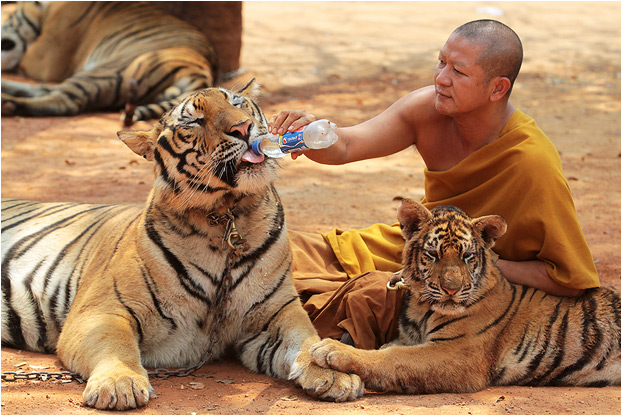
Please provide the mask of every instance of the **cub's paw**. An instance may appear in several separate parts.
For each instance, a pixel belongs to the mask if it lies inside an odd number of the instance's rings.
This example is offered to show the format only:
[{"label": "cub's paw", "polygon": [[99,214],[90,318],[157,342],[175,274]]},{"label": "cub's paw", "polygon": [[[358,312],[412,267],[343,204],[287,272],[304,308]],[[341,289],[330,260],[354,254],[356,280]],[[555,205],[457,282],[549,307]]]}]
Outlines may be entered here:
[{"label": "cub's paw", "polygon": [[356,362],[354,358],[356,351],[353,347],[331,339],[325,339],[312,345],[309,351],[314,362],[318,365],[324,368],[328,368],[347,373],[357,373]]},{"label": "cub's paw", "polygon": [[83,400],[85,405],[99,409],[107,409],[124,410],[145,406],[151,397],[155,399],[156,395],[148,380],[147,376],[130,370],[120,373],[104,373],[94,374],[89,377],[87,385],[83,394]]}]

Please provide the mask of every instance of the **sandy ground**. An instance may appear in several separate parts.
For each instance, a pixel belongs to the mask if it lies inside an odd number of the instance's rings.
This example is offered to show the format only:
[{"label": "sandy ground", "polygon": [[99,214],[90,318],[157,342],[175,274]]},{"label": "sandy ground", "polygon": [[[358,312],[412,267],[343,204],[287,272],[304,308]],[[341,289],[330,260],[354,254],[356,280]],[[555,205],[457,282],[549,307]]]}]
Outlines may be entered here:
[{"label": "sandy ground", "polygon": [[[277,3],[245,2],[242,65],[249,71],[228,85],[241,85],[253,75],[263,86],[262,106],[267,115],[286,108],[303,108],[343,126],[359,122],[377,114],[407,92],[430,83],[437,53],[453,28],[472,19],[494,17],[512,26],[522,38],[525,50],[524,66],[513,94],[513,103],[538,121],[559,150],[581,222],[603,285],[620,286],[620,2],[395,2]],[[556,388],[496,387],[472,394],[446,394],[417,396],[369,393],[363,398],[345,405],[315,401],[288,382],[254,374],[231,359],[206,366],[191,377],[151,381],[160,396],[133,414],[620,414],[620,388]],[[65,118],[2,118],[2,196],[48,201],[135,202],[144,201],[153,179],[151,164],[136,156],[115,138],[120,126],[118,114],[107,113]],[[296,161],[285,160],[278,187],[285,206],[289,228],[314,232],[340,228],[363,227],[378,222],[394,223],[396,211],[395,196],[421,197],[423,193],[422,161],[414,149],[409,149],[390,157],[338,167],[320,166],[302,158]],[[105,414],[81,405],[82,384],[45,381],[3,382],[0,411],[4,414]],[[2,371],[13,371],[19,363],[24,371],[34,371],[31,366],[49,367],[48,372],[63,368],[57,357],[2,348]]]}]

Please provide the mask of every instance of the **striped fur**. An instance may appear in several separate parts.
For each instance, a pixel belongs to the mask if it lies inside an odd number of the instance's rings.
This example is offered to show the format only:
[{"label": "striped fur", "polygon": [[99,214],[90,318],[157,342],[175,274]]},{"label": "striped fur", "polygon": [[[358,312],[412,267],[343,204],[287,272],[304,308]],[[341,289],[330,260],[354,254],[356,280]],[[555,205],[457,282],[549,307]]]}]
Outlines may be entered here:
[{"label": "striped fur", "polygon": [[158,118],[188,94],[212,86],[216,72],[217,57],[204,35],[188,24],[159,10],[147,2],[73,2],[18,2],[17,8],[2,27],[2,71],[16,71],[44,84],[35,85],[2,79],[2,115],[49,116],[72,115],[88,111],[121,109],[127,104],[126,125],[141,119]]},{"label": "striped fur", "polygon": [[[241,160],[251,141],[268,126],[258,106],[250,98],[221,89],[209,89],[193,94],[162,117],[151,131],[121,131],[118,136],[132,149],[155,163],[156,181],[145,205],[103,205],[2,200],[2,345],[37,351],[56,352],[67,368],[89,378],[84,395],[85,404],[99,408],[127,409],[147,404],[150,387],[144,367],[177,367],[197,364],[215,335],[212,331],[219,310],[226,309],[224,320],[219,325],[212,358],[218,358],[232,347],[249,369],[296,382],[313,396],[332,401],[351,400],[363,394],[361,379],[313,365],[308,350],[319,338],[302,306],[292,282],[283,208],[274,187],[278,164],[273,158],[254,164]],[[226,222],[210,221],[210,217],[220,218],[231,207],[238,233],[247,240],[249,248],[228,267],[229,246],[223,243]],[[228,269],[231,277],[230,295],[223,305],[221,297]]]},{"label": "striped fur", "polygon": [[406,242],[403,258],[404,265],[402,276],[411,288],[405,295],[397,340],[376,351],[359,350],[327,339],[311,347],[314,362],[325,367],[358,374],[368,387],[375,390],[413,393],[474,392],[491,385],[569,386],[603,386],[620,384],[620,294],[606,288],[588,290],[579,298],[555,297],[537,289],[509,283],[502,275],[491,259],[491,246],[506,230],[505,220],[498,215],[472,219],[459,209],[452,207],[438,207],[431,211],[411,200],[403,200],[398,216]]}]

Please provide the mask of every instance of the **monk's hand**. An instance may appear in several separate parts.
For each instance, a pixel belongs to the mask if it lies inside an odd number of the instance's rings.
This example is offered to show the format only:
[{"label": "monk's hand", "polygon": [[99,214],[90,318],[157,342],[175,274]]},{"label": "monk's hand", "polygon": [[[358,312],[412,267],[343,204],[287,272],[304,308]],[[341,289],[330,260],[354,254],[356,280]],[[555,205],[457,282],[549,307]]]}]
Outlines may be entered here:
[{"label": "monk's hand", "polygon": [[268,129],[270,133],[281,135],[287,132],[291,132],[299,129],[318,119],[315,116],[303,110],[284,110],[272,116],[268,122]]}]

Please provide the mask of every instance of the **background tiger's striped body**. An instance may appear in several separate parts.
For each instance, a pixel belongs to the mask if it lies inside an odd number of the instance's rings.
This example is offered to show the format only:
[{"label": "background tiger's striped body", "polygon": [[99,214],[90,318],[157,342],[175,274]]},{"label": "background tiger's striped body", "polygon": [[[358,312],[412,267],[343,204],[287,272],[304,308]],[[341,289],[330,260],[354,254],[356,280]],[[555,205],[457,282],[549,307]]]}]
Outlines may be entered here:
[{"label": "background tiger's striped body", "polygon": [[[156,181],[145,205],[49,204],[4,199],[2,215],[2,345],[51,352],[55,349],[65,366],[89,379],[84,394],[85,404],[99,408],[127,409],[147,404],[150,387],[144,367],[171,367],[196,365],[213,344],[210,359],[219,358],[227,349],[233,348],[247,368],[280,378],[293,380],[315,397],[338,401],[355,399],[364,392],[358,377],[323,369],[311,363],[308,347],[319,338],[298,298],[290,274],[290,260],[283,209],[274,187],[277,162],[268,158],[259,164],[246,161],[250,141],[266,130],[267,123],[258,106],[247,97],[221,89],[209,89],[194,94],[163,116],[150,132],[122,131],[118,136],[134,151],[155,163]],[[225,238],[233,225],[248,246],[234,255]],[[242,92],[249,95],[250,86]]]},{"label": "background tiger's striped body", "polygon": [[398,214],[406,242],[404,250],[402,276],[411,289],[404,296],[398,339],[377,351],[358,350],[329,340],[313,345],[312,352],[314,361],[322,366],[360,375],[368,388],[377,390],[415,393],[468,392],[477,391],[491,385],[569,386],[603,386],[620,384],[620,294],[606,288],[587,290],[580,298],[566,298],[549,295],[540,290],[510,283],[503,277],[491,258],[491,248],[495,240],[505,232],[505,222],[501,216],[490,216],[472,219],[455,207],[438,207],[431,212],[416,202],[404,200]]},{"label": "background tiger's striped body", "polygon": [[158,118],[188,94],[213,85],[217,67],[217,57],[204,35],[188,24],[159,10],[146,2],[19,2],[17,10],[2,27],[2,71],[16,71],[35,80],[50,84],[35,85],[2,79],[2,114],[40,116],[71,115],[87,111],[120,109],[128,104],[137,106],[128,123],[143,119]]}]

